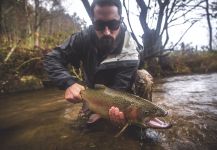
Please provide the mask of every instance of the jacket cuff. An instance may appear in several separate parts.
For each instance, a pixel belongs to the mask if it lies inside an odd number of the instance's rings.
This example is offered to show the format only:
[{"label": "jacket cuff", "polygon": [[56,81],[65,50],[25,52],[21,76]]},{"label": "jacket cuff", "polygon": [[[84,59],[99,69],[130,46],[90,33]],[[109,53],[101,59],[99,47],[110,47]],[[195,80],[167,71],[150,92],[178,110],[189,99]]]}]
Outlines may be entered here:
[{"label": "jacket cuff", "polygon": [[60,88],[61,89],[65,90],[69,87],[75,83],[77,83],[72,79],[70,79],[65,82],[64,83]]}]

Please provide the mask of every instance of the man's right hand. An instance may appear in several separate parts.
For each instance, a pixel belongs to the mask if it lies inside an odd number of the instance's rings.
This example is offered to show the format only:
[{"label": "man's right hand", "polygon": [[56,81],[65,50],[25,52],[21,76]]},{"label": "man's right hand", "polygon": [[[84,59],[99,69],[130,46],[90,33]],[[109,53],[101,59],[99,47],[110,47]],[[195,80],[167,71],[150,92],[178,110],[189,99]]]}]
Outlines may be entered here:
[{"label": "man's right hand", "polygon": [[65,92],[65,99],[70,102],[75,103],[81,102],[82,100],[82,99],[80,94],[81,90],[85,90],[84,86],[80,85],[81,84],[74,83],[74,84],[67,88]]}]

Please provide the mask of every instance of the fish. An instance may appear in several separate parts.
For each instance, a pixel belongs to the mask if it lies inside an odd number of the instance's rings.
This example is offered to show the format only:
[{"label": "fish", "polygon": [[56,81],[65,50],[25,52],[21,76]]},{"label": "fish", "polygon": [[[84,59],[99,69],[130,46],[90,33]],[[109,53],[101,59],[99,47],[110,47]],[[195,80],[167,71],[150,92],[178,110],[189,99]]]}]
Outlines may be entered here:
[{"label": "fish", "polygon": [[120,111],[122,111],[125,117],[126,123],[126,124],[117,136],[119,136],[127,127],[128,126],[133,124],[138,126],[142,128],[153,127],[153,124],[157,125],[160,124],[158,118],[157,121],[155,117],[163,117],[167,116],[168,112],[151,102],[138,96],[125,92],[109,88],[103,85],[95,85],[95,88],[88,88],[82,91],[81,92],[81,96],[84,101],[86,101],[88,108],[92,111],[100,115],[102,118],[109,119],[109,109],[113,106],[118,107]]}]

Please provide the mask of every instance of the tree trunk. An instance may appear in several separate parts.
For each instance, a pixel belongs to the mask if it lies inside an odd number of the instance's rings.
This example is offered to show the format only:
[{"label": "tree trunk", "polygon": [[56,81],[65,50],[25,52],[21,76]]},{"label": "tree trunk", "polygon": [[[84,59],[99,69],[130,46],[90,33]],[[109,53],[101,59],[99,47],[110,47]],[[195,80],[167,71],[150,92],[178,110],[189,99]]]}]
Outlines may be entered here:
[{"label": "tree trunk", "polygon": [[[3,15],[2,8],[2,1],[0,1],[0,37],[2,37],[3,31],[2,19],[3,21],[2,17],[3,19],[2,13]],[[1,40],[1,39],[0,38],[0,40]]]},{"label": "tree trunk", "polygon": [[26,24],[26,36],[33,34],[32,33],[30,21],[30,18],[28,8],[28,4],[27,0],[24,0],[24,3],[25,15],[27,23]]},{"label": "tree trunk", "polygon": [[209,6],[209,1],[207,0],[205,0],[206,4],[206,8],[205,6],[207,20],[209,31],[209,51],[210,51],[214,50],[212,48],[212,28],[210,19]]},{"label": "tree trunk", "polygon": [[40,45],[39,46],[40,42],[39,44],[40,30],[40,16],[39,3],[40,5],[39,0],[35,0],[35,16],[34,29],[34,33],[35,31],[34,36],[34,47],[39,47]]},{"label": "tree trunk", "polygon": [[86,11],[88,14],[90,18],[91,20],[93,16],[92,17],[90,5],[88,0],[81,0],[86,10]]},{"label": "tree trunk", "polygon": [[5,29],[4,28],[4,21],[3,8],[3,1],[0,1],[0,42],[2,37],[3,37]]},{"label": "tree trunk", "polygon": [[50,37],[53,33],[53,19],[51,18],[48,23],[49,25],[49,35]]}]

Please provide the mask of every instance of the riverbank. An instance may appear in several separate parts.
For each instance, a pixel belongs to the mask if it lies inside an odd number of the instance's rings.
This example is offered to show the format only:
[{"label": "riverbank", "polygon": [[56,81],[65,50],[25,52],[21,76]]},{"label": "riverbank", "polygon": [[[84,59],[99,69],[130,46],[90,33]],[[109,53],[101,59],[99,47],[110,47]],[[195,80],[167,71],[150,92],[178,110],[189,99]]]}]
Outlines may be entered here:
[{"label": "riverbank", "polygon": [[203,52],[197,51],[199,52],[189,52],[175,51],[170,53],[167,57],[162,57],[161,59],[153,60],[150,62],[146,68],[154,77],[164,77],[180,75],[203,74],[217,72],[217,52],[213,51],[214,52],[206,52],[208,51]]}]

